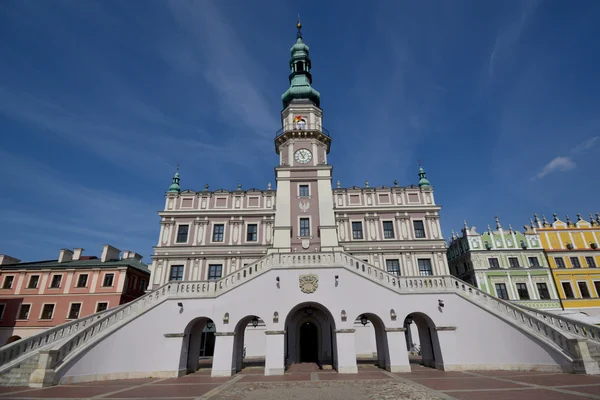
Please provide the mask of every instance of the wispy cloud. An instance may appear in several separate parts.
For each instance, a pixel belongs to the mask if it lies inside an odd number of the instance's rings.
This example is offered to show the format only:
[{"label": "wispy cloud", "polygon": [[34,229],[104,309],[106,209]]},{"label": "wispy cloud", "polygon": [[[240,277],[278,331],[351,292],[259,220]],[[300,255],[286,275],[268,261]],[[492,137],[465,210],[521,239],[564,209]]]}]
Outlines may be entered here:
[{"label": "wispy cloud", "polygon": [[[572,160],[572,156],[558,156],[549,162],[541,169],[539,173],[532,177],[532,180],[539,179],[555,171],[568,171],[576,168],[576,163]],[[596,136],[582,142],[569,151],[572,154],[582,154],[594,148],[600,137]]]},{"label": "wispy cloud", "polygon": [[518,42],[522,34],[526,27],[529,20],[534,14],[542,0],[528,0],[523,2],[523,6],[518,17],[506,25],[499,29],[491,52],[488,61],[488,70],[489,76],[493,76],[498,59],[503,52],[507,51]]}]

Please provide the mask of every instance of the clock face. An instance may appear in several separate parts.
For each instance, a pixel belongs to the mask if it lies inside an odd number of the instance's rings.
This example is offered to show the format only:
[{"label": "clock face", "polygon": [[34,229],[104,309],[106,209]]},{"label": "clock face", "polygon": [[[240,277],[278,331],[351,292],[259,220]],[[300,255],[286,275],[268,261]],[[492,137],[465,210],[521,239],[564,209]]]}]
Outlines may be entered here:
[{"label": "clock face", "polygon": [[296,162],[304,164],[310,162],[312,158],[312,153],[307,149],[301,149],[297,151],[296,150],[295,157]]}]

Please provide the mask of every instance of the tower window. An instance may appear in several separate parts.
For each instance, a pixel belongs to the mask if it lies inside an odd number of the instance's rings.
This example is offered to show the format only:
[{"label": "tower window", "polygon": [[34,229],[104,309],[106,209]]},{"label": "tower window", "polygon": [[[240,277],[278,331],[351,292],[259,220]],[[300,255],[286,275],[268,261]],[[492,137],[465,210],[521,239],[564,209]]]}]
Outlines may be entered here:
[{"label": "tower window", "polygon": [[303,237],[309,237],[310,235],[310,222],[309,218],[300,218],[300,236]]},{"label": "tower window", "polygon": [[257,241],[257,224],[249,224],[247,227],[247,241]]},{"label": "tower window", "polygon": [[392,239],[394,238],[394,234],[393,221],[385,221],[383,222],[384,238],[387,239]]},{"label": "tower window", "polygon": [[213,228],[213,242],[223,242],[224,238],[224,225],[222,224],[215,224]]},{"label": "tower window", "polygon": [[301,61],[296,63],[296,72],[304,72],[304,62]]},{"label": "tower window", "polygon": [[309,185],[299,185],[299,196],[302,197],[309,197]]},{"label": "tower window", "polygon": [[423,221],[417,220],[415,221],[413,221],[413,223],[415,235],[416,238],[424,238],[426,237],[425,232],[424,225]]},{"label": "tower window", "polygon": [[176,241],[178,243],[185,243],[188,241],[188,237],[189,225],[181,225],[178,227],[178,231]]},{"label": "tower window", "polygon": [[354,221],[356,222],[352,222],[352,229],[353,239],[363,239],[363,235],[362,222],[358,221]]}]

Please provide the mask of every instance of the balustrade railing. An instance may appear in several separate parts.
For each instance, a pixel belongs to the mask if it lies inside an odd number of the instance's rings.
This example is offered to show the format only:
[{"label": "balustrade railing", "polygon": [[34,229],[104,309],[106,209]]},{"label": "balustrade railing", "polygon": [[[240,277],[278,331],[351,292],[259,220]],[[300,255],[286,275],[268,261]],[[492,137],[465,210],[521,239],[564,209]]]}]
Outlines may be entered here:
[{"label": "balustrade railing", "polygon": [[522,305],[518,306],[541,319],[550,325],[562,331],[581,336],[600,344],[600,327],[574,320],[564,316],[543,311]]}]

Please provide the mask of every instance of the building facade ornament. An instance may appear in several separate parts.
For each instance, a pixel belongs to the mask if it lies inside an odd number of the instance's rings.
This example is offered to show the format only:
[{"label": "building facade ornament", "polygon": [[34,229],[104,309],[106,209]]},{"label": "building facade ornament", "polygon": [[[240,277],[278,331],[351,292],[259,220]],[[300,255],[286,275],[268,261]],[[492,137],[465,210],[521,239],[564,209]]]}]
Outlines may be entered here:
[{"label": "building facade ornament", "polygon": [[318,286],[318,276],[314,274],[309,274],[311,275],[301,275],[299,278],[299,284],[300,290],[304,293],[309,294],[313,293],[317,290]]}]

